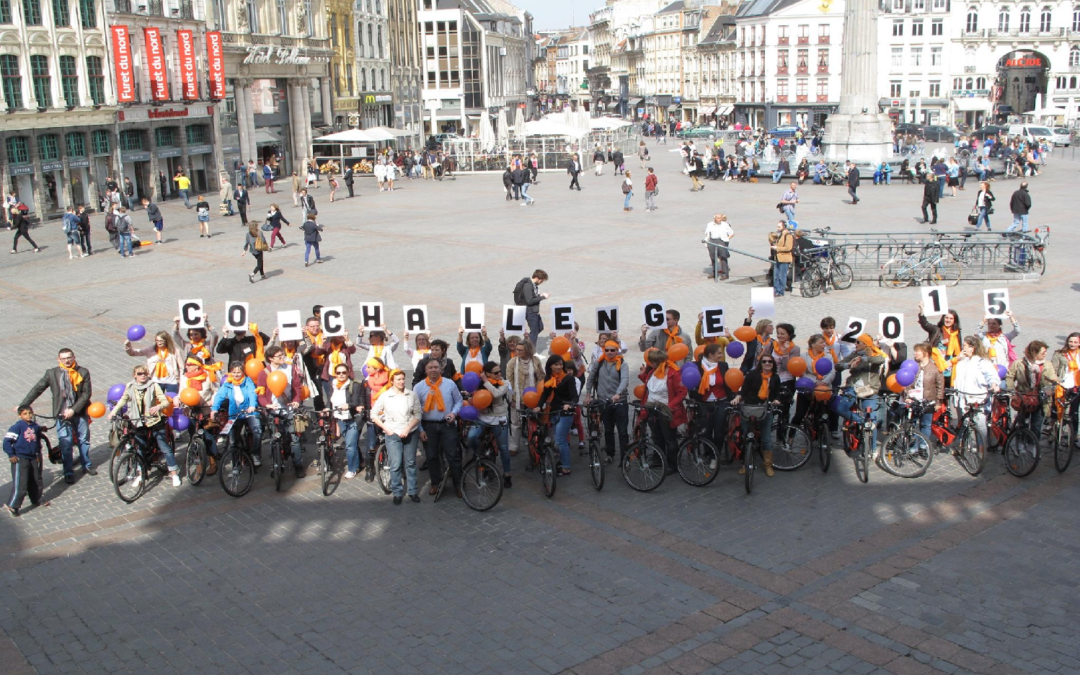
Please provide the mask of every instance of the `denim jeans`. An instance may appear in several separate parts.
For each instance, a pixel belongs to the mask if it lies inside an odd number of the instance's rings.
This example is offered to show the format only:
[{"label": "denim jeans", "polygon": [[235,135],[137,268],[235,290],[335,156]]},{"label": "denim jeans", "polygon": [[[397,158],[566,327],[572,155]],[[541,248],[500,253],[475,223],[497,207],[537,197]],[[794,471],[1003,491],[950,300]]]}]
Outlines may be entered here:
[{"label": "denim jeans", "polygon": [[[511,471],[511,464],[508,439],[509,433],[508,425],[494,425],[490,427],[495,439],[499,452],[504,474],[509,475]],[[484,429],[481,426],[477,425],[470,428],[466,438],[466,444],[474,453],[478,450],[479,440]]]},{"label": "denim jeans", "polygon": [[784,205],[783,212],[786,218],[789,223],[795,221],[794,206],[792,205]]},{"label": "denim jeans", "polygon": [[751,428],[750,424],[757,424],[756,431],[757,436],[760,440],[760,448],[762,452],[771,452],[775,438],[775,434],[771,433],[773,413],[767,413],[759,422],[741,417],[742,427],[744,437],[748,434]]},{"label": "denim jeans", "polygon": [[838,403],[837,412],[840,417],[860,424],[864,421],[861,412],[869,408],[874,419],[875,423],[871,441],[872,445],[872,449],[877,446],[877,440],[878,428],[881,424],[882,410],[880,406],[880,401],[877,396],[867,398],[858,400],[859,412],[852,412],[851,407],[855,404],[856,399],[843,393],[838,399]]},{"label": "denim jeans", "polygon": [[772,174],[772,182],[775,184],[780,182],[783,177],[783,172],[777,168]]},{"label": "denim jeans", "polygon": [[571,413],[564,415],[560,414],[555,425],[554,433],[555,435],[554,442],[560,453],[560,466],[564,469],[570,469],[570,449],[568,439],[568,435],[570,430],[573,425],[574,417]]},{"label": "denim jeans", "polygon": [[182,189],[178,191],[180,195],[183,199],[186,207],[190,208],[189,195],[189,189]]},{"label": "denim jeans", "polygon": [[531,184],[527,182],[521,186],[521,197],[528,203],[529,203],[535,200],[528,195],[528,190]]},{"label": "denim jeans", "polygon": [[1019,229],[1023,232],[1029,232],[1028,219],[1028,214],[1014,214],[1013,223],[1008,227],[1006,231],[1011,232]]},{"label": "denim jeans", "polygon": [[120,250],[121,255],[125,256],[133,255],[132,234],[124,234],[119,234]]},{"label": "denim jeans", "polygon": [[785,290],[789,269],[790,263],[777,263],[775,267],[773,281],[774,289],[774,293],[778,295],[783,295]]},{"label": "denim jeans", "polygon": [[528,338],[535,347],[544,328],[544,325],[539,313],[530,313],[526,312],[526,323],[528,324],[529,332]]},{"label": "denim jeans", "polygon": [[346,462],[348,471],[354,473],[358,472],[360,468],[359,443],[360,428],[357,422],[357,418],[338,420],[346,451]]},{"label": "denim jeans", "polygon": [[262,433],[261,420],[258,416],[253,414],[253,416],[244,418],[243,420],[237,420],[230,431],[229,437],[230,443],[236,444],[240,427],[242,426],[240,422],[245,421],[251,433],[252,441],[252,446],[250,449],[251,456],[261,458]]},{"label": "denim jeans", "polygon": [[[160,451],[166,458],[167,467],[170,472],[174,472],[178,470],[173,449],[168,440],[168,428],[166,422],[160,422],[156,428],[151,428],[153,437]],[[137,442],[141,447],[145,448],[146,438],[143,434],[139,433],[135,436]]]},{"label": "denim jeans", "polygon": [[305,263],[309,263],[309,256],[312,249],[315,251],[317,260],[321,260],[321,255],[318,242],[309,242],[305,241]]},{"label": "denim jeans", "polygon": [[271,418],[272,424],[276,424],[283,438],[288,440],[292,454],[294,466],[301,466],[302,462],[303,449],[300,439],[300,435],[293,432],[289,429],[290,425],[287,419],[278,420]]},{"label": "denim jeans", "polygon": [[81,462],[86,469],[93,467],[90,457],[89,423],[87,416],[75,415],[69,420],[61,420],[57,426],[57,435],[62,457],[64,476],[74,476],[73,457],[73,428],[79,444],[79,450]]},{"label": "denim jeans", "polygon": [[630,201],[633,195],[632,189],[631,191],[626,193],[624,197],[624,209],[630,208]]},{"label": "denim jeans", "polygon": [[991,229],[990,224],[988,210],[986,207],[979,207],[978,212],[978,218],[975,227],[977,232],[980,228],[982,223],[985,222],[988,232]]},{"label": "denim jeans", "polygon": [[929,440],[933,439],[931,430],[934,412],[926,412],[921,415],[919,425],[920,423],[920,432]]},{"label": "denim jeans", "polygon": [[395,497],[403,497],[402,470],[404,464],[407,495],[417,495],[417,477],[416,452],[419,439],[419,432],[415,430],[410,434],[403,438],[395,434],[385,434],[385,441],[390,464],[391,478],[391,491]]}]

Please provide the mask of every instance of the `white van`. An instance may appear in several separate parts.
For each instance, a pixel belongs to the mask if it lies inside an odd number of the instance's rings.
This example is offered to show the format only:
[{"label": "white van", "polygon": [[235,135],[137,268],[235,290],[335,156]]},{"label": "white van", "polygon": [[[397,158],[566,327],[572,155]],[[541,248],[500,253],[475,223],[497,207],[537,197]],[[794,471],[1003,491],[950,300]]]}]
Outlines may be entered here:
[{"label": "white van", "polygon": [[1052,144],[1054,135],[1053,131],[1049,127],[1032,125],[1018,124],[1013,124],[1008,126],[1008,136],[1020,136],[1030,141],[1043,139]]}]

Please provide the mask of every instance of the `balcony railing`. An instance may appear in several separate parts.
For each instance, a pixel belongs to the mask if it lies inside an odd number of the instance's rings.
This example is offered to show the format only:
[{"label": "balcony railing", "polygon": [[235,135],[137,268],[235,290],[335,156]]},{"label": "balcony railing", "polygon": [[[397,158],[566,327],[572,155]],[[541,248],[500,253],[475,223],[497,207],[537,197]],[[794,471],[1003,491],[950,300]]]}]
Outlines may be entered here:
[{"label": "balcony railing", "polygon": [[818,44],[829,44],[830,42],[830,36],[828,35],[819,35],[818,38]]},{"label": "balcony railing", "polygon": [[191,20],[196,18],[192,0],[180,0],[170,3],[165,0],[113,0],[115,11],[122,14],[131,14],[145,16],[176,19]]},{"label": "balcony railing", "polygon": [[778,45],[787,45],[789,44],[789,40],[788,36],[779,36],[778,39]]},{"label": "balcony railing", "polygon": [[809,36],[799,36],[797,40],[798,44],[809,44]]},{"label": "balcony railing", "polygon": [[966,39],[1033,40],[1041,40],[1058,39],[1077,32],[1069,31],[1064,27],[1056,28],[1046,31],[1032,30],[1022,31],[1018,29],[1003,31],[992,29],[984,29],[969,31],[965,27],[961,32],[961,38]]}]

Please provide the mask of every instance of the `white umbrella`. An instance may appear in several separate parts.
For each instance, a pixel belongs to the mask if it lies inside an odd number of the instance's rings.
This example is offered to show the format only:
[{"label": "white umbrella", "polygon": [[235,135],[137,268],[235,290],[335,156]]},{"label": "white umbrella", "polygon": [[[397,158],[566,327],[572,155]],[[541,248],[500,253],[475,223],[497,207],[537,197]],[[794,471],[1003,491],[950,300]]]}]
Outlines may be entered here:
[{"label": "white umbrella", "polygon": [[588,133],[578,127],[551,120],[545,119],[544,120],[525,122],[525,136],[532,136],[549,135],[556,136],[562,136],[576,138],[586,135]]},{"label": "white umbrella", "polygon": [[481,114],[479,134],[479,138],[482,150],[488,150],[494,148],[496,141],[489,113],[484,109]]},{"label": "white umbrella", "polygon": [[500,145],[504,145],[508,144],[509,134],[508,124],[505,111],[500,111],[498,114],[498,142]]},{"label": "white umbrella", "polygon": [[514,126],[514,132],[516,136],[521,137],[525,136],[525,123],[523,109],[519,107],[516,110]]}]

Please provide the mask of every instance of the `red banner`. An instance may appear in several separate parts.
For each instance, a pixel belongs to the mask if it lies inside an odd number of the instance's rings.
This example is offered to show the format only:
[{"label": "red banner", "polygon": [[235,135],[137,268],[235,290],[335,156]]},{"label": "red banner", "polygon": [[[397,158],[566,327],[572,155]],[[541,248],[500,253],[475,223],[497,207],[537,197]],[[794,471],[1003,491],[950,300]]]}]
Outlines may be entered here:
[{"label": "red banner", "polygon": [[192,30],[178,30],[177,34],[179,57],[179,65],[182,93],[182,98],[186,100],[198,100],[198,85],[196,73],[194,36]]},{"label": "red banner", "polygon": [[159,28],[153,27],[145,27],[144,34],[146,43],[147,71],[153,101],[164,101],[169,99],[169,89],[166,71],[164,51]]},{"label": "red banner", "polygon": [[127,26],[119,25],[111,26],[114,57],[116,68],[117,96],[120,103],[134,102],[136,98],[130,34]]},{"label": "red banner", "polygon": [[208,61],[208,69],[210,84],[210,96],[212,100],[224,100],[226,86],[224,69],[222,36],[220,31],[211,31],[206,33]]}]

